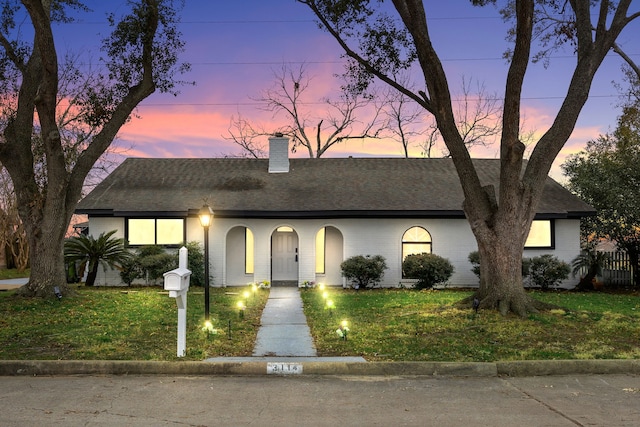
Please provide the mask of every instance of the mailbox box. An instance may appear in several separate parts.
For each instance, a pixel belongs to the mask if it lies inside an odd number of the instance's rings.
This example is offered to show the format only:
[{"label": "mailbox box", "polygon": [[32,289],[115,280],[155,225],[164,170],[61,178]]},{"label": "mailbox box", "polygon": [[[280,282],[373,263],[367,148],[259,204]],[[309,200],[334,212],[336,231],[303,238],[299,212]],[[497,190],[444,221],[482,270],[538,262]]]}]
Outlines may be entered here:
[{"label": "mailbox box", "polygon": [[185,268],[178,268],[163,274],[164,278],[164,289],[170,291],[180,291],[187,290],[189,286],[191,271]]}]

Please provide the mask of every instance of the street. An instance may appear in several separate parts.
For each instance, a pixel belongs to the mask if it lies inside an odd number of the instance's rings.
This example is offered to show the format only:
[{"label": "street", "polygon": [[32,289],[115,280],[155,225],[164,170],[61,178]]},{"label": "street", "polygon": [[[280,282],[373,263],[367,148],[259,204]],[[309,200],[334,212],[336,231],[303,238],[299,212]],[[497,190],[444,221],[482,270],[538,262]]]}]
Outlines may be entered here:
[{"label": "street", "polygon": [[162,376],[114,376],[108,376],[0,377],[0,426],[28,426],[32,425],[65,426],[123,425],[132,426],[305,426],[495,426],[638,426],[640,422],[640,377],[635,375],[589,375],[522,377],[465,377],[311,376]]}]

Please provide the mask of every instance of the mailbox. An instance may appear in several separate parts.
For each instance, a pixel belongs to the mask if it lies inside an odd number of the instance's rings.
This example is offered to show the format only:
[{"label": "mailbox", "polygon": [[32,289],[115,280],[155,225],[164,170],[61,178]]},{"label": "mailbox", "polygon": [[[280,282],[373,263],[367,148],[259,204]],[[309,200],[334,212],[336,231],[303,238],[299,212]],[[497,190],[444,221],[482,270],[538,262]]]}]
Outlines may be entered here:
[{"label": "mailbox", "polygon": [[186,291],[189,287],[191,271],[185,268],[177,268],[163,274],[164,278],[164,289],[170,291]]}]

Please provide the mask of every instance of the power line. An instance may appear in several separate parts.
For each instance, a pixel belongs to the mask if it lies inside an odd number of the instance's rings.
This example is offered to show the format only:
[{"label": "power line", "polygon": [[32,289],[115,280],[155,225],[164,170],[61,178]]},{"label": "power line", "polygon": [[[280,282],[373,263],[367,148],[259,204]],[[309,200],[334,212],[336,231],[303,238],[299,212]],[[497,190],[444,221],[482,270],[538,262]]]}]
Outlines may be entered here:
[{"label": "power line", "polygon": [[[192,107],[197,106],[208,107],[212,107],[261,106],[265,107],[269,105],[268,103],[258,102],[212,102],[210,103],[143,103],[138,106],[140,107],[149,106],[160,107]],[[543,96],[539,97],[523,97],[520,99],[524,101],[539,100],[563,100],[566,98],[562,96]],[[601,99],[612,98],[616,98],[620,95],[590,95],[590,99],[596,98]],[[326,103],[318,101],[319,102],[298,102],[297,105],[323,105]],[[452,102],[459,102],[464,101],[461,99],[452,99]],[[500,101],[505,98],[493,98],[491,99]]]}]

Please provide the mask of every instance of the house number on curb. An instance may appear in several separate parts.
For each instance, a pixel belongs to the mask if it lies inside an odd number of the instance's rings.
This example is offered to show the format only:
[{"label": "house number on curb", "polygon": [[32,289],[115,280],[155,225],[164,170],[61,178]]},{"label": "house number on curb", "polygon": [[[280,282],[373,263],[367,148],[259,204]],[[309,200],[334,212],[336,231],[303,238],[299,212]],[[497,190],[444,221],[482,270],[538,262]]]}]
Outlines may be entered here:
[{"label": "house number on curb", "polygon": [[297,374],[302,374],[303,370],[302,364],[296,363],[267,363],[267,374],[278,374],[282,375]]}]

